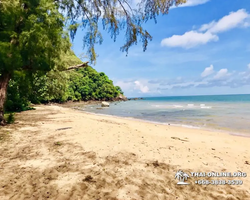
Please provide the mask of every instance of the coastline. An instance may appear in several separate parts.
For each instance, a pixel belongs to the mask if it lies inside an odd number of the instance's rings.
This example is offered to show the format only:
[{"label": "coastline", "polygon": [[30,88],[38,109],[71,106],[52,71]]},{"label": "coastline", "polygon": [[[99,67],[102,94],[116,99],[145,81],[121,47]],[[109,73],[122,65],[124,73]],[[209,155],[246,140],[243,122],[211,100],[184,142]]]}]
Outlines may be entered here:
[{"label": "coastline", "polygon": [[[171,126],[113,116],[105,116],[53,105],[36,106],[36,110],[27,111],[17,114],[17,123],[0,129],[3,134],[9,132],[10,139],[0,143],[0,166],[1,170],[0,183],[0,199],[7,199],[11,198],[16,199],[33,199],[45,198],[56,199],[112,199],[116,200],[133,199],[169,199],[169,200],[190,198],[195,199],[220,199],[225,200],[229,198],[236,199],[249,199],[250,176],[250,154],[249,145],[250,139],[212,131]],[[190,177],[188,186],[177,185],[178,180],[174,178],[178,169],[187,172],[242,172],[247,173],[248,177],[239,177],[235,179],[243,181],[243,185],[225,185],[217,186],[211,185],[203,186],[195,184],[194,181],[205,177]],[[215,179],[232,180],[232,178],[224,177],[212,178]]]},{"label": "coastline", "polygon": [[[250,134],[248,134],[245,132],[238,132],[238,134],[235,130],[218,128],[207,127],[195,126],[184,124],[177,124],[165,122],[161,122],[150,120],[146,120],[133,117],[128,117],[115,115],[98,113],[87,111],[83,108],[85,107],[77,107],[79,106],[73,107],[69,107],[69,106],[65,104],[63,107],[69,108],[83,112],[88,114],[92,114],[100,116],[108,116],[121,119],[125,119],[134,120],[140,122],[144,122],[162,125],[170,126],[181,127],[191,129],[196,129],[214,132],[220,132],[226,134],[242,137],[250,137]],[[91,101],[93,102],[79,103],[81,105],[97,105],[101,104],[102,101]],[[77,104],[73,102],[72,104],[74,105],[78,105]],[[101,108],[104,109],[109,109],[107,108]],[[115,101],[116,102],[111,102],[113,103],[117,102]]]}]

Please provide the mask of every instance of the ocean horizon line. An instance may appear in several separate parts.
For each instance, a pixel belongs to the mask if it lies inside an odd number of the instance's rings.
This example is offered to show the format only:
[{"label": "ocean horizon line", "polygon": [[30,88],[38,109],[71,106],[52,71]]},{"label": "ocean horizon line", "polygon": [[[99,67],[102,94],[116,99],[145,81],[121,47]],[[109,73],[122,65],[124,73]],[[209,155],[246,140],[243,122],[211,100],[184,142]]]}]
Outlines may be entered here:
[{"label": "ocean horizon line", "polygon": [[205,96],[230,96],[245,95],[250,95],[250,93],[246,94],[207,94],[203,95],[205,94],[201,95],[179,95],[163,96],[138,96],[134,97],[136,96],[130,97],[126,97],[129,98],[155,98],[170,97],[190,97]]}]

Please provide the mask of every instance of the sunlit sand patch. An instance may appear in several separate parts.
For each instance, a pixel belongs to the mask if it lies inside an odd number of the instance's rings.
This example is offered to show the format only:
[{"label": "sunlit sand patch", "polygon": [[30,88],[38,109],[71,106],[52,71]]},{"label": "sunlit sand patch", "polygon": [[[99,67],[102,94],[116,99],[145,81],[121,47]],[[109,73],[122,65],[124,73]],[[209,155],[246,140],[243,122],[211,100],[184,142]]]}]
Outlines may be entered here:
[{"label": "sunlit sand patch", "polygon": [[121,189],[118,189],[117,194],[118,192],[117,197],[119,199],[140,199],[140,197],[137,193],[136,191],[140,188],[139,187],[135,185],[127,185]]},{"label": "sunlit sand patch", "polygon": [[79,174],[79,172],[65,172],[67,173],[60,174],[57,178],[57,179],[52,181],[51,184],[55,184],[60,189],[64,189],[64,190],[68,189],[68,190],[72,188],[72,186],[80,182],[82,182],[83,177],[84,178],[82,174]]},{"label": "sunlit sand patch", "polygon": [[54,159],[49,159],[49,158],[47,159],[41,159],[29,160],[25,162],[25,164],[20,165],[20,167],[24,167],[24,168],[28,167],[37,168],[41,170],[45,169],[49,166],[56,164],[56,162],[54,162]]}]

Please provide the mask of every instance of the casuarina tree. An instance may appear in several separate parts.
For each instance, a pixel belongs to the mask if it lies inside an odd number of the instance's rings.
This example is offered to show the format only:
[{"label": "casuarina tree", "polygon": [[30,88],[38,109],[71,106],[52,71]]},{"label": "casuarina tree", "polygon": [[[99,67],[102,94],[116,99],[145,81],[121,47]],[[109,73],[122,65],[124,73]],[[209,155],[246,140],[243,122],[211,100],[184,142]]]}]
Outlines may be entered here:
[{"label": "casuarina tree", "polygon": [[4,104],[6,99],[8,84],[14,73],[18,71],[30,73],[45,73],[57,67],[62,69],[66,67],[64,62],[62,62],[61,55],[70,50],[70,39],[65,31],[69,30],[71,39],[73,39],[78,28],[84,28],[83,43],[91,62],[96,61],[95,45],[102,42],[102,36],[100,32],[100,28],[107,30],[115,41],[118,34],[124,30],[126,37],[124,45],[120,49],[128,53],[129,48],[140,40],[143,46],[143,50],[145,51],[148,43],[152,38],[150,34],[143,28],[143,24],[151,19],[156,20],[157,15],[162,14],[167,14],[170,7],[177,4],[185,3],[186,0],[142,0],[136,5],[134,0],[130,2],[126,0],[0,0],[0,124],[4,125]]},{"label": "casuarina tree", "polygon": [[51,0],[32,0],[28,1],[10,0],[1,0],[0,3],[0,75],[0,123],[4,125],[4,103],[5,103],[8,84],[15,71],[27,71],[31,73],[40,71],[45,73],[60,63],[60,56],[62,52],[70,49],[70,40],[64,32],[64,17],[59,11],[58,5]]}]

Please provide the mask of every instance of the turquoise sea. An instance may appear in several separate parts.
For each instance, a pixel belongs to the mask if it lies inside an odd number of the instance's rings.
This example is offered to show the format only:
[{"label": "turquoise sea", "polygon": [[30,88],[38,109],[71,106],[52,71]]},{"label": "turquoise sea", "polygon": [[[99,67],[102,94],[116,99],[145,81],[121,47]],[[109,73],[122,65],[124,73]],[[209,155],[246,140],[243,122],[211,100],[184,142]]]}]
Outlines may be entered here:
[{"label": "turquoise sea", "polygon": [[149,97],[142,100],[134,100],[122,102],[111,102],[109,108],[99,109],[101,105],[90,105],[86,106],[82,109],[88,112],[126,117],[130,117],[143,120],[167,124],[197,128],[214,129],[229,132],[233,134],[250,134],[250,95],[211,95],[209,96],[183,96],[161,97]]}]

